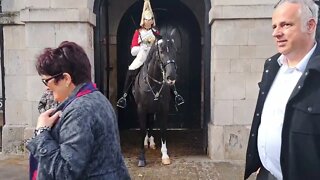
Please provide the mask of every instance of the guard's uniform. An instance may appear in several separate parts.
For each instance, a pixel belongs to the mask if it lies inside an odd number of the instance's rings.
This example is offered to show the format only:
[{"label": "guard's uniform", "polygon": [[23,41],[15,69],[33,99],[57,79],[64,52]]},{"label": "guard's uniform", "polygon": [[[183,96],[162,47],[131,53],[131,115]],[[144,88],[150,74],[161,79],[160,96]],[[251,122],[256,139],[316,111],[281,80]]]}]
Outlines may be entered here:
[{"label": "guard's uniform", "polygon": [[150,49],[153,43],[155,42],[156,38],[154,34],[154,33],[159,34],[159,33],[156,29],[152,28],[148,30],[144,28],[139,28],[141,29],[136,30],[133,36],[131,44],[131,52],[132,56],[136,56],[136,57],[133,61],[129,67],[129,70],[135,70],[142,66],[146,59]]}]

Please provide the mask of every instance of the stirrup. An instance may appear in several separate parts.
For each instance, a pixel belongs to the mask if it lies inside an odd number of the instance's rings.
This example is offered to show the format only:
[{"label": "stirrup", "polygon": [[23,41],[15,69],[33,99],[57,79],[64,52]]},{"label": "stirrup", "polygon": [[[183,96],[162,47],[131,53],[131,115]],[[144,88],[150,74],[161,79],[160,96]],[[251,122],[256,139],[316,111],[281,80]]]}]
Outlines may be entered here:
[{"label": "stirrup", "polygon": [[179,105],[177,106],[184,104],[184,100],[182,96],[178,94],[176,94],[175,97],[175,101],[176,105]]},{"label": "stirrup", "polygon": [[117,106],[121,108],[125,108],[127,104],[126,99],[126,94],[124,94],[123,97],[120,98],[117,102]]}]

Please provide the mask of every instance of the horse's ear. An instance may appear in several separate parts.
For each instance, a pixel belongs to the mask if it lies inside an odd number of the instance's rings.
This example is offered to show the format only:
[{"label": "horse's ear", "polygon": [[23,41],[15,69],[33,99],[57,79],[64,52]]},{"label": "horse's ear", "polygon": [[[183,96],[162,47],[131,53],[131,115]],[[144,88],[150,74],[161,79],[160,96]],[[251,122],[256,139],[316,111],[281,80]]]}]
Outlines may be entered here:
[{"label": "horse's ear", "polygon": [[[176,52],[179,53],[179,52],[181,48],[181,45],[178,41],[178,46],[175,40],[179,40],[180,42],[180,33],[179,29],[178,29],[175,27],[173,28],[172,28],[169,34],[169,35],[168,39],[169,38],[172,40],[173,44],[174,47]],[[178,31],[178,34],[177,32]]]},{"label": "horse's ear", "polygon": [[159,45],[162,43],[163,43],[163,39],[158,39],[160,40],[156,41],[156,44]]},{"label": "horse's ear", "polygon": [[170,37],[172,37],[176,31],[176,28],[173,28],[170,33]]}]

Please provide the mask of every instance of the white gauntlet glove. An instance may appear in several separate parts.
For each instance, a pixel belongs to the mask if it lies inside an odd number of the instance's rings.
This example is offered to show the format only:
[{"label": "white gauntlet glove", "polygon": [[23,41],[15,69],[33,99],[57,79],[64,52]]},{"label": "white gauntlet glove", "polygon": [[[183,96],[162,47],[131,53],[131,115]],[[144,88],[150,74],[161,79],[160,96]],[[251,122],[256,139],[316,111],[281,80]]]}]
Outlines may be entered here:
[{"label": "white gauntlet glove", "polygon": [[133,56],[137,56],[137,54],[138,54],[140,50],[140,46],[135,46],[131,48],[131,55]]}]

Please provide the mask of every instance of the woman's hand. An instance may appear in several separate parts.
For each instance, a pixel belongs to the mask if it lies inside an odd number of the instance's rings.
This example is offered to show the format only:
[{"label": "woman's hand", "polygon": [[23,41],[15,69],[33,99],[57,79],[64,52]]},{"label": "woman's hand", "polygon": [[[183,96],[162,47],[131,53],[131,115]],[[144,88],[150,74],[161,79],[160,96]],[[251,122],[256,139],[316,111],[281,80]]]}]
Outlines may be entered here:
[{"label": "woman's hand", "polygon": [[59,118],[60,114],[61,116],[61,111],[56,112],[56,113],[51,116],[49,115],[54,112],[54,109],[50,109],[44,112],[39,115],[37,124],[36,129],[40,128],[41,127],[49,127],[51,128]]}]

